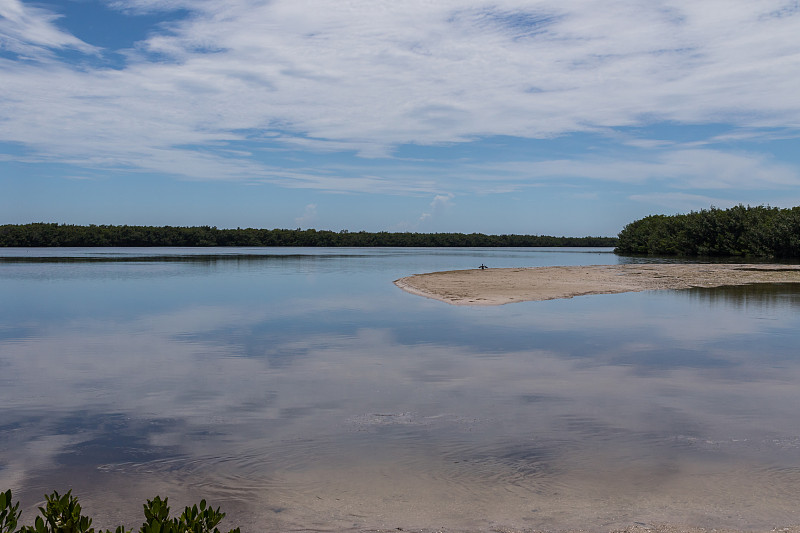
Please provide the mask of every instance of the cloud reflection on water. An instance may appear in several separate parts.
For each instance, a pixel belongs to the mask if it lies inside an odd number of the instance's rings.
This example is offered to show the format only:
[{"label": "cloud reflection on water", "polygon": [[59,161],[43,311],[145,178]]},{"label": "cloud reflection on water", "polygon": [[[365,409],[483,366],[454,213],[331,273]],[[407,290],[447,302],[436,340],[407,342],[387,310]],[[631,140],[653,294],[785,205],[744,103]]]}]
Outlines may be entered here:
[{"label": "cloud reflection on water", "polygon": [[[563,523],[570,508],[595,519],[613,511],[622,522],[641,504],[641,516],[657,517],[656,509],[692,512],[711,521],[762,488],[772,498],[747,514],[748,524],[774,516],[800,520],[794,509],[800,478],[799,424],[795,412],[800,365],[780,335],[796,340],[798,317],[786,287],[779,297],[768,291],[745,292],[749,312],[743,312],[730,291],[612,295],[506,306],[494,309],[453,308],[409,297],[395,310],[367,294],[348,299],[283,298],[263,306],[229,302],[159,306],[135,315],[53,320],[0,339],[3,407],[0,482],[29,498],[36,479],[57,478],[60,472],[83,472],[84,478],[70,479],[84,499],[102,502],[98,479],[147,480],[143,487],[131,480],[131,492],[158,485],[182,494],[193,490],[241,504],[244,515],[306,525],[313,522],[376,524],[388,516],[393,524],[414,507],[429,518],[444,516],[454,524],[479,523],[479,516],[521,524]],[[697,482],[703,477],[716,480],[724,490]],[[748,479],[740,492],[729,487]]]}]

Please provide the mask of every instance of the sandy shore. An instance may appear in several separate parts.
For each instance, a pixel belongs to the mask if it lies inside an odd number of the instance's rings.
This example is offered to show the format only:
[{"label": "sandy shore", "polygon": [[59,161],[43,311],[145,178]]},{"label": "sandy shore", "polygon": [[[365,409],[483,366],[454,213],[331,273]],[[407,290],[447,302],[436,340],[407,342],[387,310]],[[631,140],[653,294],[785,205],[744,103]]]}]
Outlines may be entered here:
[{"label": "sandy shore", "polygon": [[359,533],[395,533],[400,530],[409,533],[485,533],[534,533],[589,533],[593,532],[614,533],[800,533],[800,526],[763,528],[745,530],[722,528],[704,528],[667,524],[649,524],[647,525],[635,525],[623,528],[598,528],[559,530],[522,529],[510,528],[499,526],[490,530],[472,530],[466,531],[441,528],[407,529],[401,528],[360,530]]},{"label": "sandy shore", "polygon": [[414,275],[394,281],[397,286],[408,292],[456,305],[499,305],[516,302],[568,298],[585,295],[703,287],[713,287],[762,283],[800,283],[800,265],[756,264],[631,264],[623,265],[578,266],[447,271]]}]

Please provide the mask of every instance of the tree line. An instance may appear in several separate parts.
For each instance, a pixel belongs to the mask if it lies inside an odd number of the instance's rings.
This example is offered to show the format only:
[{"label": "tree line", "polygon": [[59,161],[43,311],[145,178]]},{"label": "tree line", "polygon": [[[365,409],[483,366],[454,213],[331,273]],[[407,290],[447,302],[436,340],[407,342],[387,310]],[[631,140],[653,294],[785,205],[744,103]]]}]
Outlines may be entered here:
[{"label": "tree line", "polygon": [[202,247],[217,246],[326,247],[569,247],[613,247],[618,243],[615,237],[559,237],[539,235],[489,235],[478,233],[464,234],[458,233],[358,232],[306,229],[220,229],[208,226],[183,227],[169,226],[91,225],[87,226],[50,223],[34,223],[28,224],[0,226],[0,247]]},{"label": "tree line", "polygon": [[670,216],[662,215],[651,215],[628,224],[619,234],[615,253],[624,254],[678,255],[683,256],[736,256],[766,258],[800,258],[800,207],[782,208],[763,206],[746,206],[740,205],[727,209],[713,208]]}]

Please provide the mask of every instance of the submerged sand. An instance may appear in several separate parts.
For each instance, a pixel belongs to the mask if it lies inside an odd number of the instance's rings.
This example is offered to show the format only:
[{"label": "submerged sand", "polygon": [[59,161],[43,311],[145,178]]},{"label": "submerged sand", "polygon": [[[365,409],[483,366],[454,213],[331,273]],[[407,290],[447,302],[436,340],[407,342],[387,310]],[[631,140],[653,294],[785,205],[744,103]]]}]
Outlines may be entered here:
[{"label": "submerged sand", "polygon": [[455,305],[499,305],[516,302],[558,299],[586,295],[704,287],[714,287],[766,283],[800,283],[800,265],[758,264],[627,264],[622,265],[568,266],[553,267],[458,270],[414,275],[396,280],[395,284],[405,291]]}]

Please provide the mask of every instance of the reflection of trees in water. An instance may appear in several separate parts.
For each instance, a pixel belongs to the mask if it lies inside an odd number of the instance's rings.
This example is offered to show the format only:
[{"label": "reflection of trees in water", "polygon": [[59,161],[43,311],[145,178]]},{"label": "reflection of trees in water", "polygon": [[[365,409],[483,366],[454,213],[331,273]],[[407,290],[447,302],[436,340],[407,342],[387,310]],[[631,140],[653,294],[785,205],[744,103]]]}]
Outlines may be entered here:
[{"label": "reflection of trees in water", "polygon": [[680,292],[686,295],[692,300],[708,303],[712,305],[723,305],[730,308],[743,309],[750,307],[757,307],[771,310],[784,309],[795,309],[800,308],[800,284],[792,283],[757,283],[748,285],[734,286],[727,286],[711,288],[698,288],[688,289]]}]

